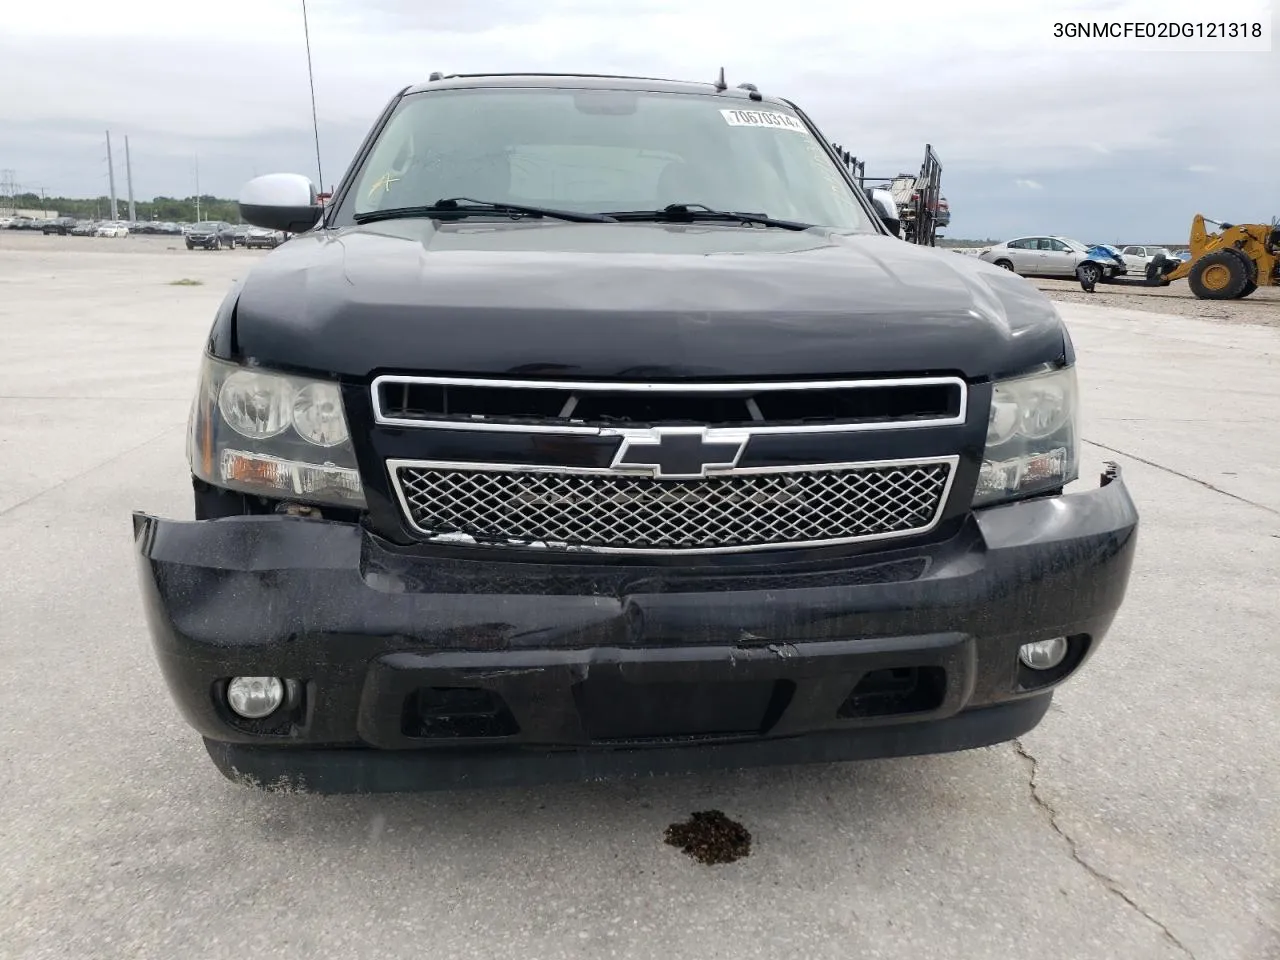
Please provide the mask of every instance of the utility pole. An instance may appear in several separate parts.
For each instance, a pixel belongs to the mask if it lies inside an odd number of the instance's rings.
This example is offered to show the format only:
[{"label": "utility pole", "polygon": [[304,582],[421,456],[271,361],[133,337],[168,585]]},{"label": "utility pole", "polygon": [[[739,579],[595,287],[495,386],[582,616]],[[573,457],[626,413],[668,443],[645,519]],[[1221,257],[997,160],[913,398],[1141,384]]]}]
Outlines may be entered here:
[{"label": "utility pole", "polygon": [[107,156],[109,179],[111,219],[115,222],[118,218],[118,210],[116,190],[109,129],[106,133]]},{"label": "utility pole", "polygon": [[196,195],[195,199],[196,205],[196,221],[200,222],[201,218],[200,211],[200,190],[198,153],[195,157],[195,179]]},{"label": "utility pole", "polygon": [[127,134],[124,139],[125,147],[127,189],[129,209],[129,219],[131,223],[136,222],[136,209],[133,190],[129,139]]}]

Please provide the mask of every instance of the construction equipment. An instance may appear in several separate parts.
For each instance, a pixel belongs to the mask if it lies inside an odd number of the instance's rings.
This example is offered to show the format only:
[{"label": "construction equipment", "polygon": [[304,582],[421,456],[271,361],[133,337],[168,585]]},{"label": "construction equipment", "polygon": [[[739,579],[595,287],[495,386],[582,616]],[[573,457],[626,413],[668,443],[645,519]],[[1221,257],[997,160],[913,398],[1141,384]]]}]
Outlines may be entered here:
[{"label": "construction equipment", "polygon": [[866,191],[868,182],[885,184],[897,207],[902,238],[913,244],[935,246],[939,228],[947,226],[950,220],[949,206],[940,191],[941,165],[930,144],[925,146],[925,157],[918,175],[900,174],[895,177],[866,177],[865,172],[865,161],[859,160],[837,143],[831,145],[849,169],[851,174],[860,187]]},{"label": "construction equipment", "polygon": [[[1260,286],[1280,286],[1280,228],[1274,220],[1271,224],[1233,224],[1215,221],[1197,213],[1193,219],[1190,236],[1190,258],[1186,261],[1172,260],[1158,255],[1146,268],[1146,285],[1163,286],[1185,277],[1193,294],[1200,299],[1226,300],[1248,297]],[[1221,228],[1215,232],[1209,232],[1206,223]]]}]

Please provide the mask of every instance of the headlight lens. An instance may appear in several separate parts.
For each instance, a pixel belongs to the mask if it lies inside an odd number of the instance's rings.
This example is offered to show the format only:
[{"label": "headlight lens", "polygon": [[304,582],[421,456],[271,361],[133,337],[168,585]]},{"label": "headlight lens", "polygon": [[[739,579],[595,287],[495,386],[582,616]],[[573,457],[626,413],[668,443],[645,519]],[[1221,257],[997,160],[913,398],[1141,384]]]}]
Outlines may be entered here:
[{"label": "headlight lens", "polygon": [[1078,477],[1078,440],[1076,430],[1078,395],[1075,367],[1066,367],[1037,374],[998,382],[994,385],[985,451],[974,499],[974,506],[985,505],[1062,487]]},{"label": "headlight lens", "polygon": [[306,440],[321,447],[332,447],[346,442],[349,438],[340,392],[336,384],[315,382],[298,391],[293,399],[292,412],[292,422],[298,433]]},{"label": "headlight lens", "polygon": [[366,505],[339,387],[333,383],[243,367],[206,356],[190,422],[188,453],[193,475],[217,487],[274,498],[361,508]]},{"label": "headlight lens", "polygon": [[292,386],[286,378],[244,370],[237,370],[224,380],[219,391],[218,407],[224,422],[242,436],[252,439],[264,439],[279,435],[289,428],[291,421],[291,407],[294,399]]}]

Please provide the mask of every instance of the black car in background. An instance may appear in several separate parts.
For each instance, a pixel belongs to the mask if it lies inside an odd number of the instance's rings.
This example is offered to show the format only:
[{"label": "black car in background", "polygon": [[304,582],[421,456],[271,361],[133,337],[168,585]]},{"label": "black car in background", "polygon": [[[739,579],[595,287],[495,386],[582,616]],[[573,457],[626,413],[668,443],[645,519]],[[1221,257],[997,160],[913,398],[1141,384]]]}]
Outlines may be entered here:
[{"label": "black car in background", "polygon": [[188,250],[198,247],[208,250],[233,249],[239,242],[236,232],[236,227],[224,221],[203,221],[192,225],[186,232],[185,242]]},{"label": "black car in background", "polygon": [[149,235],[163,235],[174,236],[182,234],[182,229],[177,223],[156,221],[142,221],[136,224],[131,224],[130,230],[132,234]]},{"label": "black car in background", "polygon": [[43,235],[59,235],[64,236],[68,235],[77,224],[77,219],[70,217],[59,217],[42,222],[40,228]]}]

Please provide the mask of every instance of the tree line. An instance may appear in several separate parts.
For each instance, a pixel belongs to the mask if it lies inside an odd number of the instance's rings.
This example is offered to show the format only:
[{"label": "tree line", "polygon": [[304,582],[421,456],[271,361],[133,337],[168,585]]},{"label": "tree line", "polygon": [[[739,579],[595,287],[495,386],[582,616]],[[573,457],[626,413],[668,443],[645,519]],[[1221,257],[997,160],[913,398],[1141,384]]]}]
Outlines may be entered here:
[{"label": "tree line", "polygon": [[[18,209],[55,211],[61,216],[90,220],[110,219],[111,205],[109,196],[93,198],[41,197],[38,193],[17,193],[11,198],[4,198],[6,204]],[[160,196],[148,201],[134,201],[138,221],[193,222],[197,219],[197,197],[176,198]],[[240,221],[238,206],[235,200],[203,195],[199,197],[200,220],[219,220],[235,223]],[[128,219],[129,205],[126,199],[117,198],[117,211],[120,219]]]}]

